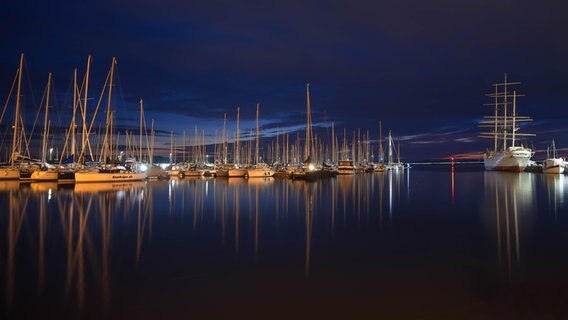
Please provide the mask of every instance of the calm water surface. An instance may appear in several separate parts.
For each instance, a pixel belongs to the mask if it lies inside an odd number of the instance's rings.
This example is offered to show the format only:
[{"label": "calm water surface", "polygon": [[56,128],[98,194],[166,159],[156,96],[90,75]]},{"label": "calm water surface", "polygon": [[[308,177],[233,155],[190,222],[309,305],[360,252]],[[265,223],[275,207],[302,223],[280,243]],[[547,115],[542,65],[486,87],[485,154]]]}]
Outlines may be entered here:
[{"label": "calm water surface", "polygon": [[487,172],[475,167],[416,166],[408,171],[347,176],[312,182],[272,179],[188,179],[150,182],[64,186],[0,181],[0,318],[233,318],[246,316],[250,318],[375,318],[478,319],[482,318],[551,319],[568,317],[568,210],[565,205],[568,177],[526,173],[520,174]]}]

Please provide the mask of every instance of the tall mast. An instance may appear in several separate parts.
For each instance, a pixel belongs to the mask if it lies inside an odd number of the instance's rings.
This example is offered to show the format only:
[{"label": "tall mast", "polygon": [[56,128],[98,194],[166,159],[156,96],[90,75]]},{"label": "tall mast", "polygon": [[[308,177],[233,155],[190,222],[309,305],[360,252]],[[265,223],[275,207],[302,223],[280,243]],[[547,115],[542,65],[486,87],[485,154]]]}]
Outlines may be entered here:
[{"label": "tall mast", "polygon": [[154,146],[154,119],[152,119],[151,126],[151,146],[150,151],[151,149],[150,156],[150,164],[153,164],[153,160]]},{"label": "tall mast", "polygon": [[306,97],[307,101],[307,116],[306,137],[305,147],[306,151],[306,160],[311,154],[312,132],[311,129],[311,120],[312,122],[311,115],[310,95],[309,88],[309,83],[307,83],[306,87],[307,93]]},{"label": "tall mast", "polygon": [[47,91],[46,96],[45,113],[44,120],[44,128],[42,146],[42,152],[41,161],[46,163],[47,148],[48,126],[48,117],[49,103],[51,87],[51,82],[52,76],[51,71],[48,75],[47,89],[45,90]]},{"label": "tall mast", "polygon": [[71,128],[71,155],[73,158],[73,163],[75,163],[76,157],[77,156],[76,149],[76,111],[78,104],[78,99],[77,95],[78,91],[77,82],[77,68],[74,69],[74,73],[73,80],[74,78],[73,103],[72,119]]},{"label": "tall mast", "polygon": [[227,162],[227,140],[226,121],[226,113],[224,113],[223,132],[223,164],[226,164]]},{"label": "tall mast", "polygon": [[[81,154],[84,155],[87,142],[88,139],[86,119],[87,113],[88,90],[89,80],[90,66],[92,58],[89,54],[87,61],[87,66],[85,78],[84,99],[84,101],[82,111],[82,147]],[[111,86],[112,84],[112,78],[111,80]],[[110,92],[109,94],[109,100],[110,98]],[[114,57],[113,60],[114,62]]]},{"label": "tall mast", "polygon": [[170,164],[174,163],[173,162],[173,130],[171,131],[170,140]]},{"label": "tall mast", "polygon": [[393,160],[392,162],[392,140],[391,131],[389,130],[388,147],[388,163],[389,165],[392,164]]},{"label": "tall mast", "polygon": [[112,161],[112,131],[111,133],[112,127],[112,123],[111,102],[113,82],[114,68],[116,60],[113,56],[112,60],[110,72],[109,77],[110,77],[108,93],[107,101],[106,124],[105,137],[103,147],[104,152],[101,156],[105,162],[108,157]]},{"label": "tall mast", "polygon": [[508,96],[507,87],[507,74],[505,74],[504,89],[504,103],[503,107],[504,113],[503,122],[504,120],[503,127],[504,130],[503,135],[503,150],[504,152],[507,148],[507,94]]},{"label": "tall mast", "polygon": [[380,163],[384,163],[384,153],[382,139],[382,123],[383,122],[379,121],[379,134],[380,132],[379,139],[379,161]]},{"label": "tall mast", "polygon": [[12,149],[11,166],[14,167],[16,158],[19,151],[17,146],[17,142],[19,134],[20,110],[21,83],[24,57],[23,52],[20,57],[20,62],[18,72],[18,83],[17,87],[16,106],[14,120],[14,127],[13,134]]},{"label": "tall mast", "polygon": [[236,146],[235,163],[238,164],[240,163],[240,144],[239,146],[240,132],[239,124],[240,118],[240,107],[237,107],[237,122],[236,141]]},{"label": "tall mast", "polygon": [[494,152],[497,152],[498,150],[498,109],[499,105],[498,100],[498,87],[496,84],[495,89],[495,101],[494,120]]},{"label": "tall mast", "polygon": [[138,161],[141,162],[142,160],[142,149],[143,151],[142,144],[142,136],[143,118],[143,112],[144,114],[143,107],[143,101],[144,100],[140,99],[140,125],[139,144],[139,157]]},{"label": "tall mast", "polygon": [[254,163],[257,164],[259,159],[259,105],[257,102],[256,115],[256,138],[255,155],[255,159]]},{"label": "tall mast", "polygon": [[515,140],[516,122],[516,90],[514,90],[513,93],[513,101],[512,120],[512,142],[511,146],[514,147],[515,145]]},{"label": "tall mast", "polygon": [[335,135],[334,122],[332,122],[332,146],[331,157],[331,161],[332,163],[336,163],[335,158]]}]

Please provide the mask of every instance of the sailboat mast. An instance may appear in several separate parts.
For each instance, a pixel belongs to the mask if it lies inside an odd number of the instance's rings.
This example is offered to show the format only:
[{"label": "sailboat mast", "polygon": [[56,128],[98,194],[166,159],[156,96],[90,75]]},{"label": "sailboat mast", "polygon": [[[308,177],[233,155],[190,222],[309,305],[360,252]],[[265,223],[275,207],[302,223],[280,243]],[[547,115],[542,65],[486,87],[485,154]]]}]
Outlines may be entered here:
[{"label": "sailboat mast", "polygon": [[498,87],[499,86],[495,85],[495,101],[494,120],[494,152],[497,152],[498,150],[498,105],[499,107],[498,98]]},{"label": "sailboat mast", "polygon": [[228,151],[227,140],[226,121],[227,120],[226,115],[227,117],[226,113],[224,113],[223,132],[223,164],[226,164],[227,162],[227,156]]},{"label": "sailboat mast", "polygon": [[[85,155],[85,150],[88,138],[87,131],[87,126],[86,122],[87,112],[88,90],[89,81],[90,67],[91,62],[92,58],[89,54],[87,61],[87,66],[85,78],[84,99],[84,101],[82,111],[82,144],[81,155]],[[109,100],[110,98],[110,93],[109,95]],[[90,144],[89,147],[90,149]]]},{"label": "sailboat mast", "polygon": [[44,123],[44,128],[42,146],[42,154],[41,161],[44,162],[46,161],[47,149],[48,123],[48,115],[49,105],[51,86],[51,82],[52,76],[51,71],[48,75],[48,79],[47,86],[45,110]]},{"label": "sailboat mast", "polygon": [[71,126],[71,151],[70,153],[73,158],[73,163],[75,163],[76,157],[77,156],[76,151],[76,111],[78,104],[78,99],[77,94],[78,90],[77,83],[77,68],[74,69],[73,82],[73,88],[74,86],[73,95],[73,106]]},{"label": "sailboat mast", "polygon": [[256,115],[256,138],[255,155],[255,159],[254,163],[257,164],[258,164],[259,158],[259,105],[257,102]]},{"label": "sailboat mast", "polygon": [[384,163],[384,153],[382,139],[382,123],[383,122],[379,121],[379,161],[380,163]]},{"label": "sailboat mast", "polygon": [[507,87],[507,74],[505,74],[504,89],[504,103],[503,107],[504,111],[503,121],[503,126],[504,130],[503,135],[503,144],[504,144],[503,148],[504,152],[507,148],[507,94],[508,96]]},{"label": "sailboat mast", "polygon": [[512,147],[516,146],[515,145],[515,140],[516,122],[516,90],[514,90],[513,93],[513,101],[512,120]]},{"label": "sailboat mast", "polygon": [[138,161],[141,162],[142,160],[142,152],[143,148],[142,143],[142,137],[143,119],[143,112],[144,114],[143,107],[143,101],[144,100],[140,99],[140,124],[139,143],[139,157]]},{"label": "sailboat mast", "polygon": [[240,107],[237,107],[237,122],[236,141],[236,148],[235,159],[235,163],[238,164],[240,163],[240,144],[239,146],[240,132],[239,124],[240,118]]},{"label": "sailboat mast", "polygon": [[14,120],[14,127],[13,134],[12,149],[11,166],[14,167],[18,151],[17,145],[18,135],[19,137],[20,107],[21,85],[24,56],[23,52],[20,57],[20,62],[18,72],[18,83],[17,87],[16,106]]},{"label": "sailboat mast", "polygon": [[332,163],[336,163],[335,154],[335,135],[334,122],[332,122],[332,132],[331,139],[332,144],[331,161]]},{"label": "sailboat mast", "polygon": [[170,164],[174,163],[173,162],[173,130],[171,130],[170,139]]},{"label": "sailboat mast", "polygon": [[153,164],[154,145],[154,119],[152,119],[151,126],[151,137],[150,160],[150,164]]},{"label": "sailboat mast", "polygon": [[388,147],[388,163],[389,165],[392,164],[393,161],[392,156],[392,140],[391,131],[389,130]]},{"label": "sailboat mast", "polygon": [[306,136],[306,140],[305,144],[306,144],[305,148],[306,152],[306,160],[311,154],[311,139],[312,141],[311,133],[312,135],[311,128],[311,111],[310,100],[309,83],[307,83],[306,87],[307,93],[306,97],[307,101],[307,117]]}]

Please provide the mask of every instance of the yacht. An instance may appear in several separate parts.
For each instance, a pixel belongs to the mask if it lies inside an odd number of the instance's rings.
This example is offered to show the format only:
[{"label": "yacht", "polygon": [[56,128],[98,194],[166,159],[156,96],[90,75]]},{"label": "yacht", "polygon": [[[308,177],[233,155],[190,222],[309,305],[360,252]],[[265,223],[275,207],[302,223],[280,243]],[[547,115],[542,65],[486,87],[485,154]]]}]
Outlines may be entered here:
[{"label": "yacht", "polygon": [[551,148],[547,148],[547,158],[543,162],[542,169],[543,173],[556,174],[562,174],[565,170],[566,163],[564,158],[558,157],[555,146],[554,140],[553,139]]}]

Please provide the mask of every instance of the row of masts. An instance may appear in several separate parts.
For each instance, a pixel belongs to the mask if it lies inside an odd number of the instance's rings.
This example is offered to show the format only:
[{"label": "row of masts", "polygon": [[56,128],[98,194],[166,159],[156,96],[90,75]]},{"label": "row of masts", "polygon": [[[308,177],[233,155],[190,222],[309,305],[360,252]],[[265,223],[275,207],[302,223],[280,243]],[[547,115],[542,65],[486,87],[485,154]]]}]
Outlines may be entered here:
[{"label": "row of masts", "polygon": [[[296,164],[308,161],[319,163],[335,163],[343,159],[351,159],[360,164],[375,162],[395,162],[394,155],[400,153],[394,145],[390,132],[387,142],[388,156],[384,155],[384,143],[382,135],[382,125],[379,121],[379,141],[372,139],[369,131],[354,130],[349,140],[345,127],[343,131],[343,142],[340,146],[334,122],[331,126],[331,136],[314,134],[310,97],[309,84],[306,85],[306,95],[307,117],[305,137],[300,137],[300,131],[293,134],[278,130],[277,135],[261,139],[260,118],[260,105],[256,104],[256,131],[253,136],[252,128],[244,144],[241,142],[240,107],[237,107],[236,128],[231,140],[227,127],[227,113],[223,118],[223,129],[220,137],[215,132],[214,143],[206,138],[205,131],[196,128],[192,143],[188,143],[185,130],[181,147],[174,138],[174,132],[171,130],[169,162],[185,162],[204,163],[208,162],[244,164],[257,164],[261,162],[288,164]],[[113,58],[104,86],[93,111],[88,110],[89,73],[93,59],[88,55],[84,78],[80,84],[76,67],[73,73],[73,105],[71,119],[60,148],[54,148],[55,141],[49,138],[57,135],[49,118],[51,106],[50,94],[54,92],[52,74],[48,73],[48,79],[41,105],[43,109],[43,130],[39,155],[35,160],[44,163],[53,159],[53,151],[60,162],[72,156],[72,163],[83,163],[88,159],[95,162],[106,163],[120,157],[133,158],[150,163],[154,163],[154,122],[152,118],[150,133],[147,128],[143,100],[140,98],[140,120],[138,133],[126,130],[122,134],[115,130],[115,112],[112,99],[117,61]],[[11,152],[9,158],[10,165],[14,167],[21,159],[32,159],[29,149],[31,138],[26,136],[20,98],[22,94],[22,73],[24,58],[22,53],[15,81],[16,92]],[[106,97],[105,122],[96,123],[97,116]],[[373,144],[378,144],[378,158],[375,159]],[[0,117],[0,124],[4,116],[10,97]]]}]

